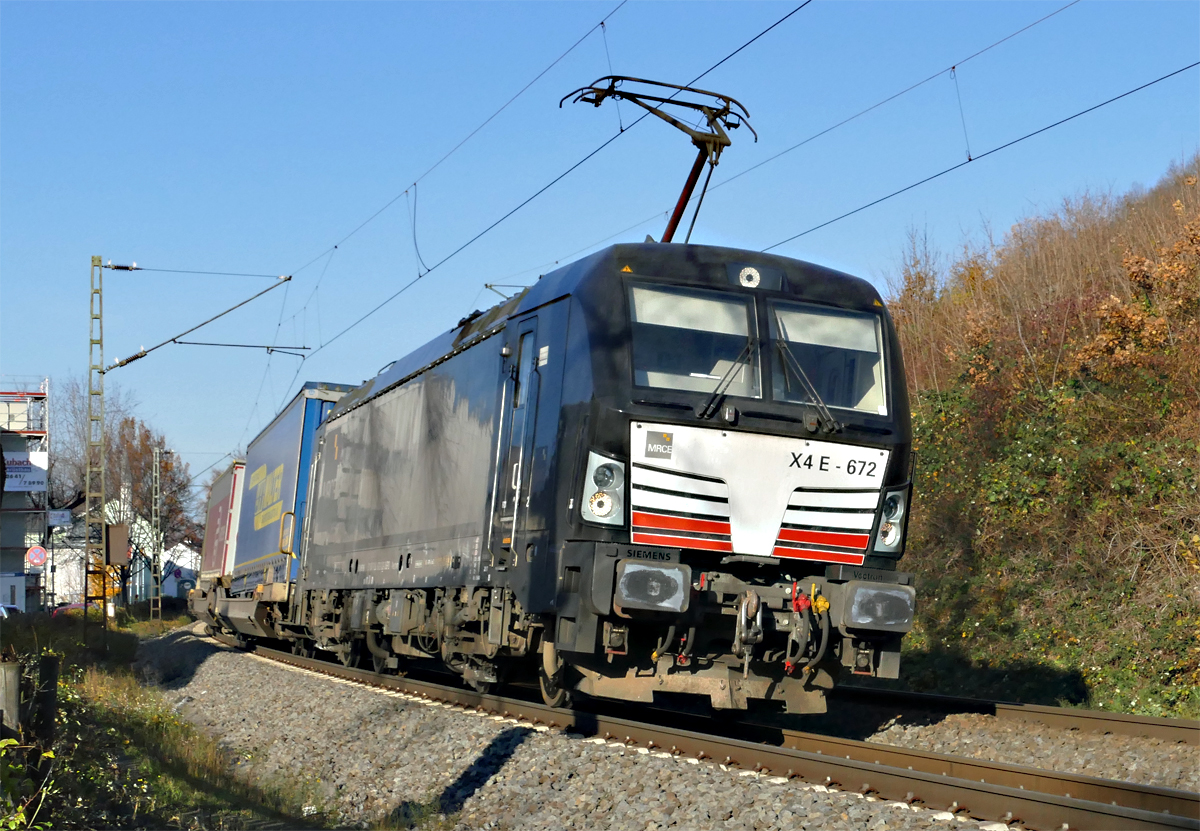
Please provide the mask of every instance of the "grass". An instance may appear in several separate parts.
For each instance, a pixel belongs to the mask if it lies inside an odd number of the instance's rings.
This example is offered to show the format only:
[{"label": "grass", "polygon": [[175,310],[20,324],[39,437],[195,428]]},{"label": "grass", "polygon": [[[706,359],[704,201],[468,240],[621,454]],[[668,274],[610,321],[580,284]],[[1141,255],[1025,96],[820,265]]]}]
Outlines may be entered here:
[{"label": "grass", "polygon": [[[16,776],[6,795],[0,827],[247,829],[325,827],[329,819],[315,799],[314,783],[294,779],[257,782],[237,773],[238,756],[178,716],[160,690],[142,685],[131,669],[140,636],[157,629],[159,624],[127,618],[109,630],[105,649],[97,615],[88,621],[88,644],[83,644],[83,617],[78,613],[68,616],[28,615],[7,621],[0,636],[0,647],[26,657],[25,666],[35,665],[34,656],[50,651],[60,655],[62,666],[58,688],[59,710],[52,758],[41,760],[42,770]],[[6,765],[26,759],[16,747],[4,748]],[[181,615],[162,624],[166,630],[191,620]],[[16,815],[19,806],[28,805],[23,816]]]}]

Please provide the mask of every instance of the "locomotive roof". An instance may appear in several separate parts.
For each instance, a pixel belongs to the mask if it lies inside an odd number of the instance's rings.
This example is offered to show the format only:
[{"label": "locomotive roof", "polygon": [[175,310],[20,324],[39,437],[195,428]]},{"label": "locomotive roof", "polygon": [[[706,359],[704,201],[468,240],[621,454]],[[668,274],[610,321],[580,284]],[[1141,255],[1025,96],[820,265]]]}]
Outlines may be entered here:
[{"label": "locomotive roof", "polygon": [[616,244],[542,276],[534,285],[484,312],[476,312],[460,321],[454,328],[386,366],[377,376],[342,397],[327,420],[332,420],[378,394],[504,328],[506,321],[576,292],[594,277],[608,278],[625,269],[642,276],[662,276],[683,272],[691,284],[729,287],[727,267],[730,263],[764,266],[782,271],[788,275],[789,292],[798,298],[848,308],[870,309],[882,305],[878,291],[866,280],[833,269],[800,260],[748,250],[714,246],[651,243]]}]

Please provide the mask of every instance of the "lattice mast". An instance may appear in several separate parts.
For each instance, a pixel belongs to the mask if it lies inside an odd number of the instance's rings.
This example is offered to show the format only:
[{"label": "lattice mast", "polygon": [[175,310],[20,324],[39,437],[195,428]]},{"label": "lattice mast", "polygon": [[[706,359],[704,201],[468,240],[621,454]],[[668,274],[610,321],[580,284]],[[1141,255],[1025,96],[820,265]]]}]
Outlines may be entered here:
[{"label": "lattice mast", "polygon": [[87,617],[91,601],[100,602],[102,620],[107,631],[107,586],[105,501],[106,460],[104,426],[103,274],[102,258],[94,255],[91,259],[87,444],[85,483],[85,531],[84,640],[86,644]]},{"label": "lattice mast", "polygon": [[162,616],[161,606],[162,590],[162,579],[161,562],[163,550],[163,540],[161,508],[161,458],[162,452],[159,447],[153,447],[152,496],[151,512],[152,516],[152,547],[151,582],[149,603],[150,619],[161,622]]}]

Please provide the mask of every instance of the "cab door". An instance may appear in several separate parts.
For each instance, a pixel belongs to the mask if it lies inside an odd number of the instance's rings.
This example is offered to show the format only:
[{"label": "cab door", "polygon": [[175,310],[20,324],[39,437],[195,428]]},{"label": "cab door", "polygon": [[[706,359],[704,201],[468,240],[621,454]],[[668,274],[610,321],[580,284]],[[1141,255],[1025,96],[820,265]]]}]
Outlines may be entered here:
[{"label": "cab door", "polygon": [[522,550],[529,507],[529,490],[532,472],[532,444],[540,383],[537,368],[537,317],[522,320],[514,329],[507,344],[510,352],[502,368],[507,375],[501,404],[503,408],[498,446],[498,460],[493,488],[493,507],[491,527],[489,531],[489,548],[494,566],[507,567],[512,561],[512,552]]}]

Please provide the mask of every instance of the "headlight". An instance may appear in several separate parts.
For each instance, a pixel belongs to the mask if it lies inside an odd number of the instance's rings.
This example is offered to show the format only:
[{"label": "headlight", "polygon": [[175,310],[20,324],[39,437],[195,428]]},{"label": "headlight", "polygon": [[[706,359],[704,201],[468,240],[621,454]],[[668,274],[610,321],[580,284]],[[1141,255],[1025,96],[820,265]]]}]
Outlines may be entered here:
[{"label": "headlight", "polygon": [[845,587],[843,614],[843,625],[848,628],[904,633],[911,630],[916,610],[916,595],[913,587],[904,585],[890,585],[851,580]]},{"label": "headlight", "polygon": [[591,511],[597,518],[606,518],[611,515],[615,507],[615,500],[608,494],[602,491],[594,493],[590,499],[588,504]]},{"label": "headlight", "polygon": [[582,518],[587,521],[611,525],[624,525],[625,519],[623,504],[625,468],[624,464],[593,452],[589,452],[586,476],[584,483],[580,509]]},{"label": "headlight", "polygon": [[907,518],[907,502],[909,491],[907,487],[900,490],[886,491],[880,511],[880,521],[873,550],[878,552],[895,553],[903,550]]},{"label": "headlight", "polygon": [[628,559],[618,561],[614,601],[614,605],[624,608],[680,613],[686,611],[689,605],[691,581],[691,568],[684,564],[655,563],[651,565]]},{"label": "headlight", "polygon": [[620,486],[621,472],[620,468],[616,465],[612,463],[606,463],[597,467],[593,474],[592,479],[595,485],[602,490],[609,489]]},{"label": "headlight", "polygon": [[892,494],[885,499],[883,507],[883,517],[887,520],[894,520],[900,508],[900,501],[897,495]]}]

